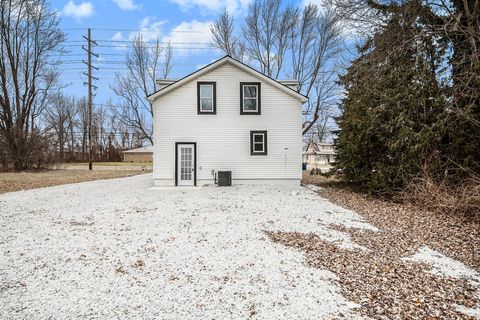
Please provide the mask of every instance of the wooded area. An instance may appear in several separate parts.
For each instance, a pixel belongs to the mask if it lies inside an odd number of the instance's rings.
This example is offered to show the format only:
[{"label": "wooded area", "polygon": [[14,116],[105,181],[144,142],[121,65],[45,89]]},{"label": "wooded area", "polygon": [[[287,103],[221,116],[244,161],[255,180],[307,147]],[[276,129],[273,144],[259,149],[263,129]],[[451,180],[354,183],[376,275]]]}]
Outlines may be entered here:
[{"label": "wooded area", "polygon": [[[28,169],[39,169],[51,166],[55,162],[78,161],[87,161],[89,151],[88,144],[89,116],[86,97],[78,98],[62,93],[68,84],[61,82],[61,57],[66,51],[64,47],[65,35],[59,27],[58,14],[51,9],[46,1],[18,0],[10,0],[0,2],[1,27],[0,36],[0,107],[0,169],[13,169],[17,171]],[[170,64],[172,53],[170,46],[165,49],[158,43],[153,49],[139,36],[132,40],[133,52],[125,56],[125,65],[131,70],[126,75],[118,74],[113,90],[121,100],[121,105],[115,105],[110,101],[104,104],[93,104],[92,109],[91,135],[92,139],[92,161],[121,161],[121,150],[140,147],[147,143],[151,143],[151,125],[152,109],[145,96],[156,89],[157,70],[164,56],[167,62],[162,69],[162,75],[167,76],[171,68]]]},{"label": "wooded area", "polygon": [[353,21],[364,27],[365,39],[357,48],[358,54],[340,80],[346,94],[340,104],[341,114],[337,119],[340,130],[337,141],[337,166],[346,180],[377,194],[394,195],[399,193],[434,208],[478,214],[480,209],[480,29],[478,1],[426,2],[415,0],[384,4],[373,1],[339,1],[335,4],[340,8],[357,8],[345,19]]}]

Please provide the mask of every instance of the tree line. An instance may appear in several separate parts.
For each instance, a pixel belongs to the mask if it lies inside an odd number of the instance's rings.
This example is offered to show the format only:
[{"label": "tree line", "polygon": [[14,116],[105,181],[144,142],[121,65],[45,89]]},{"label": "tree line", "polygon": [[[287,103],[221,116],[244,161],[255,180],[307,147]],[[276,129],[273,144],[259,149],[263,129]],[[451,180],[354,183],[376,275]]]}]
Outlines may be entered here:
[{"label": "tree line", "polygon": [[[64,94],[65,84],[60,81],[61,63],[60,57],[66,52],[63,46],[65,35],[59,27],[59,17],[45,0],[7,0],[0,3],[1,26],[0,37],[1,54],[0,59],[0,163],[2,167],[20,170],[41,167],[54,161],[81,161],[85,159],[88,128],[86,121],[85,99],[71,97]],[[329,133],[328,124],[334,112],[334,107],[339,87],[335,82],[342,42],[342,35],[337,14],[332,10],[320,11],[317,6],[311,5],[304,7],[291,5],[283,6],[280,0],[267,1],[256,1],[250,5],[241,30],[237,30],[232,16],[225,12],[212,26],[213,46],[236,58],[255,67],[268,76],[277,79],[280,75],[299,80],[298,90],[311,98],[304,109],[304,134],[310,133],[313,139],[325,140]],[[111,103],[94,108],[92,129],[93,155],[96,160],[118,160],[120,150],[153,143],[152,134],[153,107],[145,97],[157,90],[156,78],[167,78],[172,68],[172,49],[169,43],[166,47],[159,41],[143,41],[141,34],[132,38],[130,51],[125,58],[126,72],[115,74],[115,80],[110,87],[118,101],[115,106]]]},{"label": "tree line", "polygon": [[[59,27],[59,19],[57,13],[43,0],[4,0],[0,4],[0,168],[21,170],[47,167],[56,162],[71,161],[85,161],[88,156],[88,132],[89,128],[87,103],[85,98],[77,98],[64,94],[66,84],[61,82],[61,57],[65,52],[63,45],[66,36]],[[94,161],[121,161],[121,150],[139,147],[153,142],[151,120],[153,116],[152,107],[146,96],[157,89],[155,81],[157,77],[166,77],[171,69],[172,50],[170,44],[166,48],[160,47],[160,39],[152,45],[145,42],[139,35],[132,40],[133,49],[124,59],[128,71],[123,74],[117,73],[115,84],[110,86],[120,101],[116,106],[111,102],[92,106],[92,155]]]},{"label": "tree line", "polygon": [[384,3],[375,1],[339,0],[335,4],[341,8],[349,8],[350,12],[344,17],[362,27],[364,37],[357,47],[357,55],[340,79],[340,83],[345,90],[345,95],[340,104],[341,114],[337,119],[340,130],[337,141],[337,166],[346,180],[377,194],[392,195],[402,193],[413,196],[434,207],[462,210],[466,212],[480,212],[480,17],[478,1],[431,1],[409,0]]}]

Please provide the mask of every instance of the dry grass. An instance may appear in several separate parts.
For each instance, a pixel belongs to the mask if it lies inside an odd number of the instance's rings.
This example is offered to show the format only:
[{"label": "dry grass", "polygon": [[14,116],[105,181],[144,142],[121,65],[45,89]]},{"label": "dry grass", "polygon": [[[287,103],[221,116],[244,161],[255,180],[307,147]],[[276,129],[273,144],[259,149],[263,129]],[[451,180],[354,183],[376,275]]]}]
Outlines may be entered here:
[{"label": "dry grass", "polygon": [[66,184],[103,179],[108,179],[126,177],[143,173],[141,170],[119,170],[115,171],[111,170],[101,170],[87,171],[89,170],[57,169],[59,170],[33,171],[21,172],[17,173],[9,172],[0,173],[0,194],[4,193],[52,186]]},{"label": "dry grass", "polygon": [[353,190],[347,186],[334,180],[320,177],[312,183],[321,187],[319,194],[323,197],[341,206],[355,211],[362,215],[367,221],[379,228],[389,230],[396,233],[399,239],[406,237],[411,241],[410,247],[415,251],[420,245],[426,245],[475,269],[480,271],[480,225],[477,221],[463,216],[444,214],[427,210],[421,206],[408,203],[400,203],[385,199],[375,198]]},{"label": "dry grass", "polygon": [[453,186],[449,184],[445,181],[441,182],[437,182],[426,174],[423,174],[420,178],[414,179],[402,196],[406,200],[416,204],[424,206],[434,211],[451,215],[460,215],[472,218],[480,222],[480,175],[474,175],[459,185]]}]

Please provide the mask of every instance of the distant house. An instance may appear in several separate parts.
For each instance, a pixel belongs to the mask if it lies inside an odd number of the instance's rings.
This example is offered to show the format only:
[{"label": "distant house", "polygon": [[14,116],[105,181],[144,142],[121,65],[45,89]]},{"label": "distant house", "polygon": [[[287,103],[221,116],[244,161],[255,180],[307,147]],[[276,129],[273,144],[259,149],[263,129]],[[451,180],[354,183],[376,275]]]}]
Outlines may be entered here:
[{"label": "distant house", "polygon": [[331,143],[318,143],[310,142],[303,153],[303,163],[307,163],[307,170],[318,168],[329,168],[335,160],[336,151],[335,150],[335,146]]},{"label": "distant house", "polygon": [[127,150],[126,150],[122,152],[123,156],[123,161],[126,162],[152,162],[153,160],[153,146],[149,146],[147,147],[143,147],[135,149]]},{"label": "distant house", "polygon": [[177,81],[159,81],[160,90],[149,96],[154,112],[154,155],[153,172],[154,184],[164,186],[174,186],[214,184],[218,175],[230,175],[233,184],[283,184],[300,185],[302,175],[301,168],[302,146],[302,104],[309,99],[296,91],[298,81],[281,81],[273,79],[228,56],[226,56]]}]

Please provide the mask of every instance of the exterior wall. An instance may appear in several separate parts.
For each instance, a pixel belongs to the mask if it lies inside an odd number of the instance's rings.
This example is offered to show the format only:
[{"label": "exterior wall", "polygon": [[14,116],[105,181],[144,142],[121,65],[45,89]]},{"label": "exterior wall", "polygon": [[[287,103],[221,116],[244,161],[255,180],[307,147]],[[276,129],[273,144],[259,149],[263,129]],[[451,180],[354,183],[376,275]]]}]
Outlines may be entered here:
[{"label": "exterior wall", "polygon": [[335,159],[335,155],[323,155],[307,154],[309,155],[304,155],[304,161],[307,165],[305,170],[317,169],[326,170],[326,171],[330,170]]},{"label": "exterior wall", "polygon": [[[175,142],[197,142],[197,185],[213,183],[212,170],[231,170],[233,183],[267,183],[278,182],[299,184],[301,179],[302,143],[301,101],[267,83],[261,81],[257,78],[230,64],[226,63],[213,70],[158,98],[154,103],[154,157],[153,174],[156,185],[175,185]],[[240,115],[240,82],[261,82],[261,115]],[[197,114],[197,81],[216,81],[216,115]],[[267,130],[267,156],[250,156],[250,134],[250,130]]]},{"label": "exterior wall", "polygon": [[152,153],[123,153],[124,162],[151,162],[153,161],[153,157]]}]

